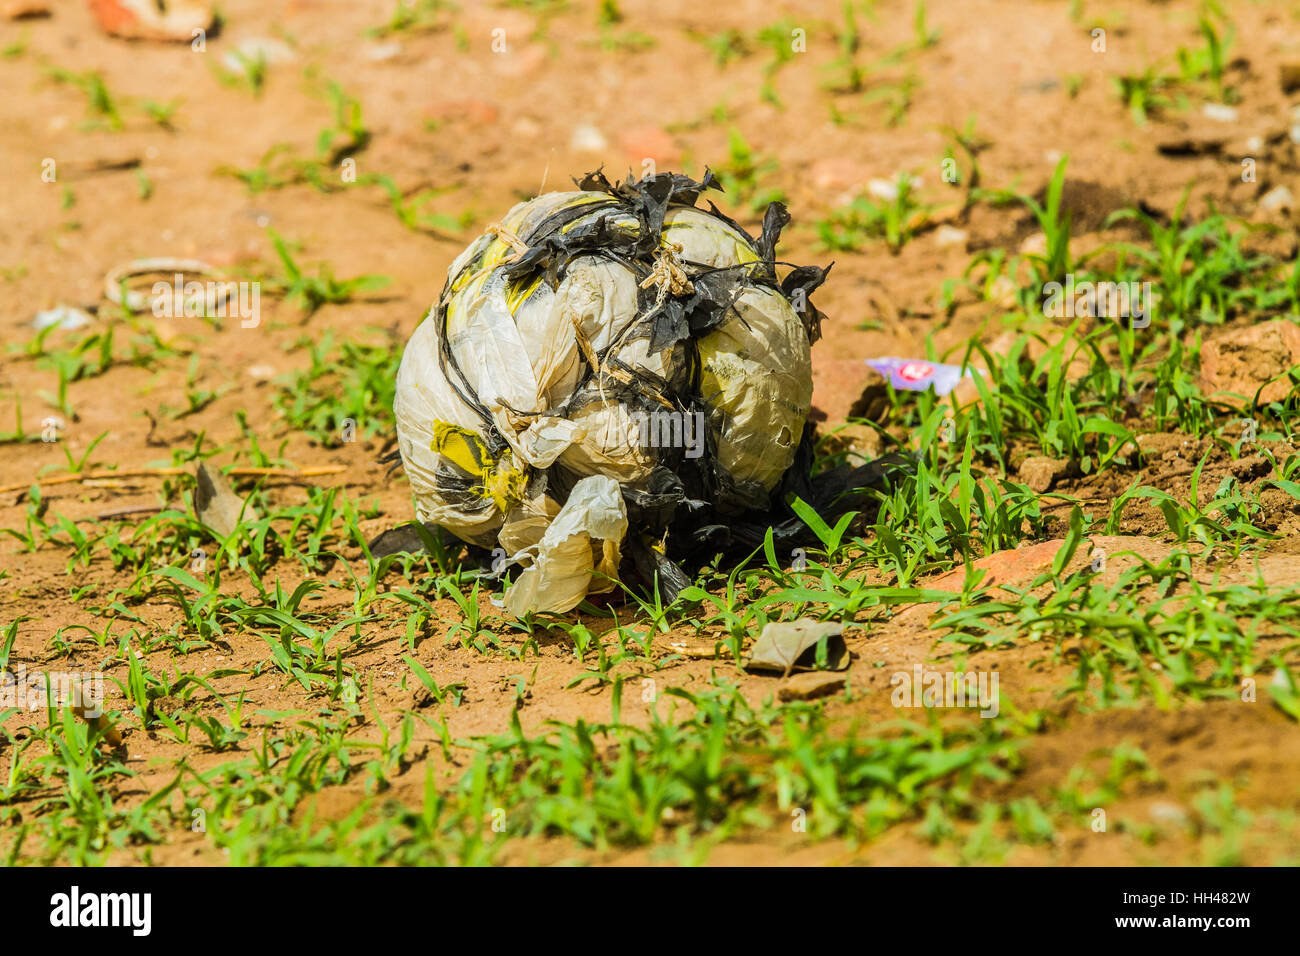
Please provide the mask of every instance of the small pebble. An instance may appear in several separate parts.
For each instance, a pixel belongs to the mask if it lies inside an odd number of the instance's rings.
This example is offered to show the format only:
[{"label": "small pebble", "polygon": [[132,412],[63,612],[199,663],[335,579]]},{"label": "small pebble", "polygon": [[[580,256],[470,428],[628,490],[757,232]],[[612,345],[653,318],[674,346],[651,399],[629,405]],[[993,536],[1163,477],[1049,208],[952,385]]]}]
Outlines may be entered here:
[{"label": "small pebble", "polygon": [[60,305],[51,309],[38,312],[30,324],[38,331],[54,326],[66,331],[79,329],[90,325],[93,320],[91,315],[83,310],[75,307],[64,305]]},{"label": "small pebble", "polygon": [[1267,212],[1275,212],[1294,209],[1294,197],[1287,186],[1278,186],[1268,192],[1259,200],[1258,209]]},{"label": "small pebble", "polygon": [[570,146],[574,151],[598,153],[608,149],[608,141],[601,131],[593,125],[583,124],[575,128],[570,140]]},{"label": "small pebble", "polygon": [[1234,123],[1238,121],[1239,114],[1236,108],[1224,104],[1214,103],[1206,103],[1203,107],[1202,112],[1205,117],[1220,122]]}]

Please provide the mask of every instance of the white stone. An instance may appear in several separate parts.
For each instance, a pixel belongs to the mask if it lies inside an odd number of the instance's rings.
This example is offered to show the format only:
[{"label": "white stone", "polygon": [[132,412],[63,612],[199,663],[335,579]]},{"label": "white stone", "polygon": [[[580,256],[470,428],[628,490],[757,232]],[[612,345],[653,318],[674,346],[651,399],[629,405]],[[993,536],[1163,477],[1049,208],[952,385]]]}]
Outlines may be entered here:
[{"label": "white stone", "polygon": [[1239,115],[1237,108],[1223,104],[1215,103],[1205,103],[1201,112],[1206,118],[1220,122],[1234,123],[1238,121]]},{"label": "white stone", "polygon": [[608,147],[608,142],[605,136],[596,126],[589,124],[581,124],[574,129],[570,140],[570,146],[574,151],[583,152],[599,153],[605,151]]},{"label": "white stone", "polygon": [[1294,199],[1290,190],[1285,186],[1278,186],[1268,192],[1259,200],[1258,207],[1261,211],[1270,212],[1294,209]]},{"label": "white stone", "polygon": [[964,246],[968,239],[968,233],[964,230],[945,224],[936,229],[936,244],[942,247],[958,245]]}]

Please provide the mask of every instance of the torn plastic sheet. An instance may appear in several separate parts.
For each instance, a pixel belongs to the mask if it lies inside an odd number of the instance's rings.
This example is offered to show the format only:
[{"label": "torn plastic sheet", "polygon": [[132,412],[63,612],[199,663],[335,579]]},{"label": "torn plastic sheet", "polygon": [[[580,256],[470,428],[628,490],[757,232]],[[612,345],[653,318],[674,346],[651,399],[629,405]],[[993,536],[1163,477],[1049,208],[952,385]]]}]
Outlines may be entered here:
[{"label": "torn plastic sheet", "polygon": [[958,366],[917,359],[884,357],[866,360],[866,364],[887,377],[894,388],[902,390],[922,391],[932,387],[939,396],[946,395],[958,386],[963,377],[970,378],[972,371],[983,371]]},{"label": "torn plastic sheet", "polygon": [[546,529],[531,558],[531,565],[524,570],[506,596],[505,608],[513,615],[520,618],[529,612],[564,612],[576,607],[588,593],[602,593],[613,589],[617,581],[621,543],[627,531],[628,519],[618,482],[605,476],[596,475],[582,479],[572,489],[566,503]]}]

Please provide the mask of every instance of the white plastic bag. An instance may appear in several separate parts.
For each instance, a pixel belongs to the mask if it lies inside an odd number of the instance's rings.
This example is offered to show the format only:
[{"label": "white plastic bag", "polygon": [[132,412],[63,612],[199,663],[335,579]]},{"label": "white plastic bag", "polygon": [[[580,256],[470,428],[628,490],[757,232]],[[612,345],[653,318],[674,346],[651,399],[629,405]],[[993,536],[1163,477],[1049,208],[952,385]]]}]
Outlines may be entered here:
[{"label": "white plastic bag", "polygon": [[[512,613],[570,610],[591,590],[608,590],[618,578],[621,548],[629,528],[627,501],[653,502],[661,515],[666,494],[697,511],[716,488],[729,509],[763,511],[792,463],[803,436],[812,396],[808,324],[779,285],[770,255],[726,218],[693,206],[704,184],[669,175],[613,187],[597,176],[604,190],[550,193],[516,206],[452,262],[440,301],[411,336],[398,375],[395,408],[400,452],[421,521],[438,524],[480,548],[503,547],[512,561],[526,566],[505,601]],[[637,527],[633,545],[662,540],[667,527]],[[684,474],[680,487],[657,475],[674,466]]]}]

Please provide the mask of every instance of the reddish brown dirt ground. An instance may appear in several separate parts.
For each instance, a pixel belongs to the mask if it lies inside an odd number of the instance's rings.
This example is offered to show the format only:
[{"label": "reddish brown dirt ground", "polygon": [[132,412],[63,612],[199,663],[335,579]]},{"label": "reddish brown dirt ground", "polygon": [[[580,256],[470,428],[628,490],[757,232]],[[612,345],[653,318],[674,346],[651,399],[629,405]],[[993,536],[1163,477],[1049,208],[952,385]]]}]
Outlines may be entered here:
[{"label": "reddish brown dirt ground", "polygon": [[[696,173],[725,159],[732,127],[751,145],[796,218],[780,249],[784,260],[836,264],[817,302],[830,318],[814,354],[816,405],[833,425],[857,395],[848,367],[869,356],[924,354],[927,336],[941,355],[976,334],[996,351],[1012,324],[1002,307],[967,295],[948,316],[937,305],[940,286],[983,248],[1017,248],[1039,230],[1024,208],[978,204],[962,222],[939,174],[949,128],[978,117],[983,183],[1041,194],[1061,153],[1070,155],[1067,199],[1080,249],[1130,234],[1105,217],[1134,203],[1167,214],[1192,186],[1191,210],[1253,215],[1257,198],[1278,184],[1300,188],[1278,79],[1279,65],[1300,57],[1300,8],[1286,2],[1236,5],[1233,80],[1241,95],[1237,122],[1218,126],[1189,109],[1136,128],[1109,81],[1197,40],[1194,3],[1108,4],[1108,51],[1092,52],[1088,16],[1074,23],[1067,2],[984,0],[931,6],[928,22],[942,40],[886,73],[918,78],[904,122],[890,127],[885,103],[825,92],[840,3],[736,2],[707,9],[678,0],[622,0],[615,34],[643,33],[656,41],[648,51],[603,45],[595,4],[571,3],[544,17],[523,5],[463,2],[451,29],[368,40],[364,31],[387,20],[392,3],[225,0],[223,29],[201,54],[186,46],[107,38],[81,3],[56,3],[53,17],[0,24],[0,43],[23,47],[0,61],[5,96],[0,109],[0,427],[38,431],[58,382],[53,370],[22,355],[35,313],[60,303],[97,308],[95,330],[119,321],[103,296],[105,274],[131,259],[174,255],[259,274],[277,268],[266,227],[300,244],[299,262],[329,262],[340,277],[385,273],[393,284],[310,315],[267,295],[259,328],[160,319],[158,337],[183,354],[152,369],[122,363],[67,389],[73,414],[57,442],[5,443],[0,470],[0,527],[23,528],[31,484],[89,451],[89,465],[126,471],[157,467],[202,435],[208,444],[247,448],[234,414],[241,410],[262,448],[298,468],[340,466],[327,481],[376,507],[361,529],[372,535],[412,517],[407,483],[378,463],[381,437],[328,449],[284,424],[271,401],[278,379],[309,364],[299,338],[404,342],[439,294],[448,262],[510,204],[595,168],[641,171],[643,160]],[[1049,720],[1024,750],[1022,771],[991,797],[1044,796],[1110,748],[1129,743],[1144,752],[1153,773],[1122,790],[1107,841],[1088,831],[1007,852],[1004,862],[1070,864],[1216,862],[1215,835],[1175,825],[1211,783],[1232,782],[1240,806],[1261,812],[1240,850],[1241,862],[1274,863],[1300,855],[1300,728],[1262,699],[1092,711],[1060,693],[1074,666],[1031,643],[970,654],[972,666],[996,670],[1019,709],[1043,708]],[[464,681],[464,704],[447,713],[454,736],[504,731],[514,704],[512,676],[537,668],[520,723],[535,733],[548,721],[607,720],[609,692],[565,686],[585,670],[559,631],[539,636],[540,657],[523,663],[479,656],[441,640],[460,613],[442,600],[434,633],[416,655],[439,682]],[[310,155],[330,108],[311,88],[328,77],[362,102],[371,143],[356,156],[358,173],[387,173],[404,190],[435,187],[437,212],[470,215],[463,233],[450,239],[406,230],[377,189],[321,193],[304,184],[253,194],[221,168],[249,169],[278,142]],[[105,592],[128,583],[101,559],[69,573],[67,551],[50,545],[29,553],[0,538],[0,624],[22,616],[13,660],[35,666],[93,669],[108,653],[86,642],[59,656],[49,641],[65,625],[104,626],[68,595],[85,584]],[[924,607],[849,629],[849,689],[826,704],[832,717],[871,724],[890,720],[889,673],[952,654]],[[911,171],[940,211],[897,256],[877,242],[854,254],[824,252],[812,224],[867,182]],[[959,863],[904,826],[866,845],[809,844],[765,833],[714,848],[711,863]],[[775,76],[783,110],[760,98],[764,56],[739,57],[720,69],[690,32],[753,31],[785,17],[808,27],[808,51]],[[161,481],[151,476],[44,485],[49,509],[80,522],[114,510],[159,506]],[[353,663],[386,720],[410,707],[401,620],[373,626]],[[285,37],[295,60],[271,67],[262,96],[219,83],[212,66],[242,39]],[[179,757],[201,767],[227,760],[135,731],[125,737],[140,793],[167,780]],[[50,77],[50,68],[99,71],[120,104],[123,130],[87,130],[85,96]],[[1266,580],[1293,584],[1300,565],[1296,503],[1282,495],[1269,517],[1281,537],[1258,561]],[[1106,549],[1158,558],[1169,551],[1159,510],[1137,502]],[[214,682],[223,693],[245,689],[250,711],[302,708],[303,696],[272,672]],[[515,849],[510,862],[656,863],[660,847],[599,855],[538,841]],[[247,669],[267,659],[266,642],[249,634],[183,658],[185,670]],[[862,41],[872,60],[912,39],[911,6],[883,0]],[[724,662],[683,659],[655,676],[687,688],[721,667],[755,700],[771,694],[777,679],[747,675]],[[1142,473],[1143,481],[1182,496],[1200,447],[1170,433],[1166,459]],[[1097,515],[1138,473],[1069,480],[1054,490],[1083,498]],[[182,832],[151,853],[159,863],[220,862],[199,835]],[[184,407],[188,388],[226,389],[200,412],[178,420],[157,415],[161,406]],[[1224,134],[1222,150],[1187,156],[1161,153],[1160,143]],[[1254,136],[1265,142],[1257,183],[1241,184],[1238,159]],[[346,786],[315,801],[320,815],[343,815],[361,796]],[[1201,496],[1229,472],[1248,475],[1250,463],[1226,457],[1207,466]],[[418,801],[425,773],[419,761],[396,781],[395,796]],[[657,641],[662,654],[711,643],[682,627]],[[170,130],[152,122],[138,104],[180,98]],[[312,610],[351,613],[347,592],[325,591]],[[160,626],[176,618],[173,604],[149,602],[137,611]],[[93,168],[118,159],[136,164],[153,186],[146,201],[134,171]],[[301,500],[299,482],[269,482],[273,500]],[[1246,580],[1255,566],[1247,559],[1218,566],[1225,579]],[[964,240],[940,244],[943,219],[965,230]],[[720,204],[752,227],[757,215],[724,197]],[[41,181],[45,157],[62,168],[56,184]],[[282,563],[276,572],[289,590],[303,575]],[[574,138],[582,127],[598,129],[603,145]],[[495,29],[505,30],[507,53],[490,51]],[[151,669],[171,669],[168,653],[149,655]],[[848,119],[832,123],[827,103],[837,103]],[[355,735],[378,735],[369,721]]]}]

